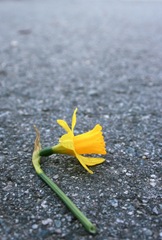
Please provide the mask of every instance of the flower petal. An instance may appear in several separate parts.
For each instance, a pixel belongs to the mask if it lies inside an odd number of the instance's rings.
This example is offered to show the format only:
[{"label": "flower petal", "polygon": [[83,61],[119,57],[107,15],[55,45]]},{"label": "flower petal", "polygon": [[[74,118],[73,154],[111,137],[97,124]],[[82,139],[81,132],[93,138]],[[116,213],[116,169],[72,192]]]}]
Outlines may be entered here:
[{"label": "flower petal", "polygon": [[71,127],[72,129],[72,133],[74,130],[74,128],[76,124],[76,117],[77,107],[74,111],[72,118],[72,123]]},{"label": "flower petal", "polygon": [[91,174],[93,174],[93,171],[92,171],[88,168],[84,162],[84,158],[86,158],[76,153],[75,154],[76,158],[77,158],[82,166]]},{"label": "flower petal", "polygon": [[83,157],[82,155],[82,161],[88,166],[92,166],[103,163],[105,160],[104,158],[99,158],[87,157]]},{"label": "flower petal", "polygon": [[71,130],[66,121],[59,119],[58,118],[57,122],[67,133],[71,131]]},{"label": "flower petal", "polygon": [[75,136],[74,135],[74,129],[76,124],[77,118],[76,114],[77,112],[77,107],[74,111],[72,118],[71,129],[70,128],[66,121],[58,119],[57,122],[67,133],[62,136],[59,140],[59,144],[53,147],[53,149],[55,152],[66,154],[74,156],[78,159],[80,163],[88,172],[92,174],[93,172],[86,166],[92,166],[98,164],[99,164],[105,161],[105,159],[101,158],[87,157],[80,155],[83,154],[92,154],[90,153],[97,154],[106,154],[106,151],[104,139],[102,132],[102,128],[101,125],[97,124],[93,129],[88,132]]},{"label": "flower petal", "polygon": [[61,145],[63,147],[70,150],[74,150],[73,140],[73,136],[72,132],[70,132],[68,133],[63,135],[59,140],[59,142]]}]

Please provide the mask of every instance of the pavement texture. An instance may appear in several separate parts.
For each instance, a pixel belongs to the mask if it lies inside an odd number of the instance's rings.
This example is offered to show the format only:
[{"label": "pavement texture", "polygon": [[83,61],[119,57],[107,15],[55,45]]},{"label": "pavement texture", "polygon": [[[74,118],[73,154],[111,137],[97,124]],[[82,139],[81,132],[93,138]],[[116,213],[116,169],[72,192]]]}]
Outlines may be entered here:
[{"label": "pavement texture", "polygon": [[[1,110],[0,137],[1,142],[0,165],[0,239],[4,240],[43,239],[87,240],[92,239],[98,240],[117,239],[162,239],[162,119],[162,2],[150,1],[108,1],[104,0],[34,1],[0,1],[0,106]],[[36,174],[31,161],[35,133],[32,125],[36,124],[41,134],[41,142],[43,147],[57,144],[59,137],[65,132],[55,123],[58,118],[65,119],[69,124],[74,108],[78,107],[76,134],[91,130],[97,122],[102,125],[108,153],[104,164],[92,167],[93,175],[86,172],[75,158],[68,156],[55,155],[42,159],[42,168],[74,202],[98,228],[98,232],[95,236],[88,234],[79,222],[64,205],[60,200]]]}]

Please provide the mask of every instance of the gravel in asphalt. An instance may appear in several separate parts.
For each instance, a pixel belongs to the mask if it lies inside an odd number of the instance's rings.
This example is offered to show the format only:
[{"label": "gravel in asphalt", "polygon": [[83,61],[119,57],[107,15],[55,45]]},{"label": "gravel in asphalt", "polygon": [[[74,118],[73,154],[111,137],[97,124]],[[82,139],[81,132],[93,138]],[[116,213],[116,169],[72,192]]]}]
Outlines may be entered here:
[{"label": "gravel in asphalt", "polygon": [[[145,240],[162,239],[162,119],[162,1],[109,1],[103,0],[35,1],[23,1],[0,1],[0,138],[1,142],[0,163],[0,239],[4,240],[47,239],[93,240],[133,239]],[[75,134],[91,130],[97,122],[102,125],[108,153],[105,163],[90,168],[95,172],[91,175],[85,171],[74,157],[56,155],[42,159],[42,167],[48,176],[56,182],[62,189],[98,228],[98,233],[94,236],[88,234],[77,220],[62,203],[59,199],[39,178],[34,171],[31,160],[35,135],[33,125],[36,124],[40,131],[43,148],[57,143],[58,139],[64,132],[56,123],[57,118],[66,119],[70,124],[72,112],[78,106],[78,119]]]}]

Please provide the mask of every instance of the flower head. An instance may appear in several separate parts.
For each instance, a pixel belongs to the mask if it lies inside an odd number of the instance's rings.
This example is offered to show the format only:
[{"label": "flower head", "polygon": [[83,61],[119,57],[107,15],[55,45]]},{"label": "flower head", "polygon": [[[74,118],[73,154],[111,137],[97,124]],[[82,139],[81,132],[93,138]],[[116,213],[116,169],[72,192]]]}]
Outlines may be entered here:
[{"label": "flower head", "polygon": [[57,122],[67,133],[62,136],[59,140],[59,144],[53,147],[52,146],[53,151],[59,153],[63,153],[74,156],[78,159],[81,164],[88,172],[92,174],[93,172],[86,166],[92,166],[104,162],[104,158],[100,158],[88,157],[82,156],[82,154],[106,154],[105,144],[104,139],[102,133],[102,129],[101,125],[97,124],[93,129],[85,133],[77,135],[76,137],[74,134],[74,130],[76,123],[76,115],[77,109],[75,109],[72,118],[71,129],[65,120],[57,120]]}]

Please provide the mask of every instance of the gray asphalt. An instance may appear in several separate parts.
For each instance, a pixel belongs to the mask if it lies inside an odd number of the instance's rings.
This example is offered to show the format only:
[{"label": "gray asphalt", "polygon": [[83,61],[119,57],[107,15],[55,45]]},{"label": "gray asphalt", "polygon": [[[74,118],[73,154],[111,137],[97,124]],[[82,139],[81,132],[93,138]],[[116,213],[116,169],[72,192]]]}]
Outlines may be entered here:
[{"label": "gray asphalt", "polygon": [[[88,240],[137,239],[141,240],[162,239],[162,120],[162,1],[117,1],[91,0],[29,1],[0,1],[0,115],[1,119],[0,128],[1,149],[0,158],[0,239],[4,240],[43,239]],[[58,198],[39,178],[34,171],[31,160],[35,136],[33,125],[36,124],[40,131],[43,148],[57,143],[58,139],[64,132],[56,123],[57,118],[66,119],[70,124],[72,112],[78,106],[78,119],[75,134],[81,133],[92,129],[96,123],[100,123],[103,128],[107,149],[106,162],[100,165],[91,167],[95,174],[91,175],[84,170],[77,160],[69,156],[63,156],[57,155],[42,159],[42,167],[48,176],[56,182],[62,189],[98,228],[98,232],[96,236],[89,235]]]}]

